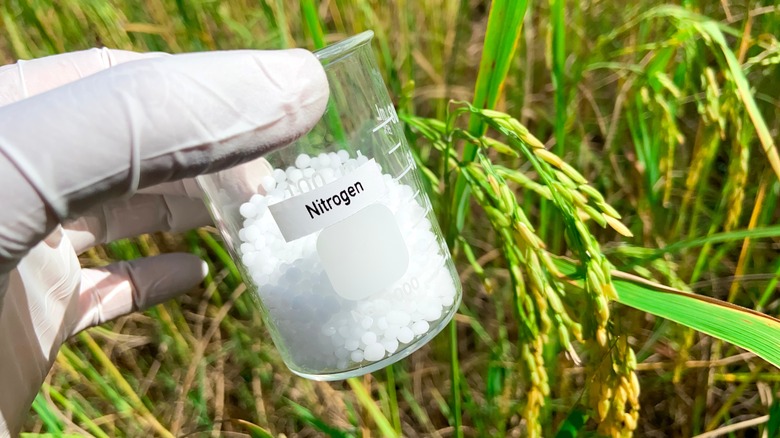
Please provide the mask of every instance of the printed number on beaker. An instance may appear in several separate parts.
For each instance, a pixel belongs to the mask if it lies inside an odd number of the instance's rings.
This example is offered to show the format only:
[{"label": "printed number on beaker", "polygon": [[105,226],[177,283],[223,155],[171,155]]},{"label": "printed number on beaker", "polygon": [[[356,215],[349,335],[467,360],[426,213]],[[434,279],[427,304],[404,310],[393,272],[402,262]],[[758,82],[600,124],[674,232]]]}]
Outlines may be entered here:
[{"label": "printed number on beaker", "polygon": [[406,282],[401,286],[394,289],[394,294],[398,297],[408,297],[415,291],[419,288],[419,282],[416,276],[412,278],[412,279]]}]

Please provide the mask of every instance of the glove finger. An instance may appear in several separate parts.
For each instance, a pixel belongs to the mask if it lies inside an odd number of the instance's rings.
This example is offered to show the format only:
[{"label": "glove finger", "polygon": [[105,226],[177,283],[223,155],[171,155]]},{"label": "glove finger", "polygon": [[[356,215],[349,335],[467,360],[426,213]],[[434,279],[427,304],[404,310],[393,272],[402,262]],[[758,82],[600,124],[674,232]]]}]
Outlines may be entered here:
[{"label": "glove finger", "polygon": [[272,149],[288,143],[304,133],[316,123],[324,111],[328,94],[327,80],[319,61],[310,53],[302,50],[213,52],[170,56],[125,63],[47,92],[0,108],[0,186],[14,193],[13,207],[0,210],[0,273],[9,270],[18,258],[57,224],[107,199],[133,193],[139,188],[219,170],[251,160]]},{"label": "glove finger", "polygon": [[203,201],[180,196],[138,194],[128,199],[112,200],[91,208],[80,217],[63,225],[67,236],[71,241],[77,254],[93,246],[121,239],[159,231],[174,232],[181,232],[207,225],[213,223]]},{"label": "glove finger", "polygon": [[[261,185],[262,177],[270,175],[273,169],[269,162],[262,157],[237,166],[228,173],[218,175],[218,182],[221,189],[228,191],[231,196],[238,196],[242,199],[264,190]],[[186,178],[181,180],[163,183],[139,190],[137,193],[185,196],[197,199],[203,199],[203,191],[194,178]]]},{"label": "glove finger", "polygon": [[192,290],[203,280],[208,270],[207,265],[195,255],[183,253],[175,253],[115,263],[99,269],[82,269],[81,289],[79,296],[79,310],[75,321],[71,321],[71,334],[75,334],[82,330],[108,321],[135,311],[141,311]]},{"label": "glove finger", "polygon": [[204,196],[202,190],[194,178],[185,178],[185,179],[169,182],[161,183],[150,187],[139,189],[137,193],[144,194],[171,195],[187,197],[196,199],[200,199]]},{"label": "glove finger", "polygon": [[[137,194],[128,199],[111,200],[93,207],[75,220],[67,222],[63,227],[78,254],[93,246],[120,239],[158,231],[180,232],[211,224],[212,220],[202,199],[203,193],[193,178],[187,178],[179,181],[159,184],[142,190]],[[233,171],[219,176],[219,183],[226,195],[238,200],[246,199],[261,190],[260,180],[266,175],[270,175],[272,168],[265,159],[261,158],[235,167]]]},{"label": "glove finger", "polygon": [[19,60],[17,63],[0,67],[0,106],[14,102],[55,88],[125,62],[148,58],[166,56],[167,54],[158,52],[150,53],[140,53],[104,48],[86,50],[56,55],[30,60]]}]

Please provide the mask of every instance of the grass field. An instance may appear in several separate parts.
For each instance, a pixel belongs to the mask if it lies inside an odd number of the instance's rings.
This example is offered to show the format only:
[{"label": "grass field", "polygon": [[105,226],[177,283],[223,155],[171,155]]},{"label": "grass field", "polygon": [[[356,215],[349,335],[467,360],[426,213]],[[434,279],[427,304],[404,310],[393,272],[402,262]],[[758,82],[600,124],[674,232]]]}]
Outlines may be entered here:
[{"label": "grass field", "polygon": [[780,437],[780,322],[723,303],[731,303],[774,317],[780,316],[780,229],[779,225],[780,163],[776,144],[780,127],[780,6],[769,1],[689,0],[667,5],[655,0],[614,1],[442,0],[219,1],[195,0],[5,0],[0,3],[0,63],[104,45],[128,50],[180,52],[242,48],[320,47],[367,29],[375,31],[374,48],[458,266],[464,289],[464,302],[451,327],[409,358],[375,374],[328,385],[294,377],[282,363],[216,231],[207,228],[180,235],[149,235],[96,248],[81,257],[86,266],[187,248],[207,260],[212,272],[200,292],[78,335],[63,348],[25,423],[28,436],[282,436],[523,436]]}]

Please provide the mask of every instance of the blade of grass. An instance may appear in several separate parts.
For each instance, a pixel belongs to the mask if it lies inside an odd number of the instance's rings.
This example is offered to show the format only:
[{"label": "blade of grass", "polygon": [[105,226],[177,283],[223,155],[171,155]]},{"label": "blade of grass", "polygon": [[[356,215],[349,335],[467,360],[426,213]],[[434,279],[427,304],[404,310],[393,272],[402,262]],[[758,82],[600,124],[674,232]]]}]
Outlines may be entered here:
[{"label": "blade of grass", "polygon": [[[739,31],[698,14],[696,14],[676,5],[664,5],[651,10],[638,19],[643,19],[659,17],[670,17],[678,20],[686,25],[693,23],[701,35],[714,43],[723,56],[730,73],[738,91],[739,95],[752,122],[764,151],[776,176],[780,179],[780,157],[773,139],[764,119],[759,110],[747,79],[740,63],[736,56],[729,46],[725,39],[724,32],[737,37],[741,36]],[[626,24],[622,29],[628,28]]]},{"label": "blade of grass", "polygon": [[319,49],[325,47],[325,41],[323,31],[320,23],[319,14],[313,0],[303,0],[301,3],[301,11],[303,16],[305,27],[308,31],[309,35],[311,37],[314,49]]},{"label": "blade of grass", "polygon": [[60,349],[58,360],[60,366],[68,370],[72,370],[73,374],[86,377],[89,382],[89,386],[94,392],[113,405],[113,411],[123,413],[133,411],[133,408],[94,366],[90,363],[83,360],[78,353],[80,349],[64,347]]},{"label": "blade of grass", "polygon": [[53,400],[63,406],[67,411],[71,412],[78,421],[82,423],[87,430],[95,436],[101,438],[109,438],[109,435],[105,433],[102,429],[94,423],[78,404],[72,402],[51,385],[45,383],[42,389],[48,392]]},{"label": "blade of grass", "polygon": [[635,141],[635,149],[638,160],[644,170],[644,176],[646,180],[646,195],[651,206],[657,205],[657,189],[656,184],[660,176],[659,160],[656,154],[659,149],[656,135],[652,134],[653,130],[648,124],[653,122],[653,120],[648,120],[648,115],[653,113],[652,109],[646,106],[639,94],[635,96],[636,110],[634,114],[638,132],[634,135]]},{"label": "blade of grass", "polygon": [[[482,109],[490,109],[494,108],[503,89],[510,66],[522,32],[522,24],[529,2],[525,0],[495,0],[491,5],[480,64],[474,92],[473,106]],[[486,127],[479,117],[471,117],[468,129],[472,135],[479,136],[485,132]],[[476,153],[476,147],[470,144],[464,152],[464,160],[472,161]]]},{"label": "blade of grass", "polygon": [[565,150],[566,99],[565,89],[565,58],[566,54],[565,39],[565,0],[550,0],[550,19],[552,30],[552,83],[554,91],[554,104],[555,112],[554,133],[556,141],[555,151],[557,155],[562,156]]},{"label": "blade of grass", "polygon": [[[750,230],[754,229],[760,216],[761,211],[764,204],[763,200],[765,196],[767,185],[768,185],[766,179],[762,179],[756,198],[755,205],[746,230]],[[734,273],[734,277],[740,277],[744,273],[747,260],[751,245],[750,238],[746,238],[743,242],[742,247]],[[734,282],[730,288],[727,301],[733,302],[739,289],[739,282]]]},{"label": "blade of grass", "polygon": [[35,398],[33,402],[32,408],[36,413],[47,431],[51,433],[55,433],[59,434],[63,432],[62,424],[55,413],[51,411],[51,408],[46,401],[40,392]]},{"label": "blade of grass", "polygon": [[748,388],[753,386],[753,385],[756,380],[756,376],[762,369],[762,365],[759,365],[753,368],[751,372],[751,378],[742,382],[728,394],[725,400],[721,400],[721,405],[716,413],[709,420],[704,430],[710,431],[714,430],[722,421],[727,420],[730,416],[731,407],[737,402]]},{"label": "blade of grass", "polygon": [[[557,155],[563,156],[565,149],[566,99],[566,93],[564,76],[565,62],[565,0],[550,0],[550,22],[552,38],[552,73],[551,78],[554,91],[554,108],[555,114],[554,121],[555,151]],[[561,246],[562,233],[557,232],[558,224],[546,199],[540,199],[540,206],[539,235],[545,241],[551,233],[553,237],[552,248],[557,249]],[[579,153],[575,151],[575,157]]]},{"label": "blade of grass", "polygon": [[[516,50],[522,32],[522,24],[528,5],[527,0],[495,0],[491,4],[481,60],[475,87],[473,105],[478,108],[490,109],[494,108],[503,89],[512,59]],[[452,207],[449,219],[448,230],[449,244],[453,243],[454,233],[457,234],[462,228],[467,211],[468,190],[466,182],[460,175],[456,181],[452,199]],[[469,121],[468,131],[475,136],[481,136],[487,127],[479,117],[472,116]],[[466,144],[463,154],[463,162],[470,162],[475,158],[477,150],[476,145]]]},{"label": "blade of grass", "polygon": [[701,31],[708,35],[717,45],[721,51],[725,59],[742,101],[755,129],[763,149],[776,176],[780,179],[780,160],[774,140],[761,113],[758,108],[746,77],[739,62],[727,43],[720,27],[714,21],[706,20],[700,24]]},{"label": "blade of grass", "polygon": [[352,436],[346,432],[336,428],[330,425],[315,415],[308,409],[301,405],[291,400],[287,399],[286,402],[292,408],[295,415],[304,422],[326,434],[330,437],[339,438],[348,438]]},{"label": "blade of grass", "polygon": [[755,353],[780,369],[780,320],[758,312],[708,297],[690,294],[634,278],[616,275],[615,286],[619,295],[618,302],[679,323],[746,349]]},{"label": "blade of grass", "polygon": [[768,282],[766,287],[758,299],[755,305],[755,310],[760,311],[764,311],[764,307],[772,296],[775,294],[777,286],[780,281],[780,261],[778,261],[774,270],[774,277]]},{"label": "blade of grass", "polygon": [[43,15],[40,7],[29,2],[20,2],[22,13],[28,23],[29,23],[37,30],[45,49],[48,54],[52,54],[56,52],[54,39],[42,20]]},{"label": "blade of grass", "polygon": [[676,254],[681,252],[686,249],[698,247],[702,246],[748,239],[754,240],[757,239],[777,237],[780,236],[780,226],[771,226],[717,233],[712,233],[705,236],[682,240],[671,244],[664,247],[655,249],[627,246],[620,247],[611,252],[623,254],[633,259],[627,266],[631,266],[660,258],[667,254]]},{"label": "blade of grass", "polygon": [[123,27],[115,25],[126,20],[123,13],[113,4],[106,2],[98,2],[82,1],[82,9],[89,19],[92,25],[103,42],[112,47],[120,49],[129,50],[133,47],[129,36]]},{"label": "blade of grass", "polygon": [[234,421],[239,424],[248,430],[251,438],[272,438],[275,436],[269,432],[265,429],[259,426],[245,420],[238,419]]},{"label": "blade of grass", "polygon": [[59,433],[44,433],[40,434],[36,433],[23,433],[19,435],[22,438],[83,438],[83,435],[71,434],[66,434],[57,432]]},{"label": "blade of grass", "polygon": [[[706,296],[696,295],[672,288],[620,271],[612,271],[615,287],[618,293],[618,302],[660,317],[668,319],[719,339],[724,340],[754,353],[780,369],[780,320],[765,314]],[[571,276],[578,273],[576,265],[571,261],[557,257],[555,261],[562,273]]]},{"label": "blade of grass", "polygon": [[375,40],[378,46],[379,59],[381,68],[385,70],[387,79],[386,83],[394,95],[399,96],[402,94],[399,73],[396,66],[387,35],[384,28],[384,20],[378,16],[372,4],[365,0],[356,0],[355,7],[359,9],[364,20],[363,26],[369,26],[374,29],[375,36]]},{"label": "blade of grass", "polygon": [[589,417],[586,412],[580,409],[574,409],[561,424],[556,434],[556,438],[574,438],[578,436],[585,425]]},{"label": "blade of grass", "polygon": [[[301,11],[303,16],[305,28],[312,39],[314,49],[320,49],[326,46],[324,35],[318,12],[313,0],[305,0],[301,2]],[[329,99],[325,113],[323,116],[336,139],[340,142],[346,145],[347,141],[345,132],[333,101]]]},{"label": "blade of grass", "polygon": [[684,249],[701,246],[708,244],[722,243],[739,240],[768,238],[780,236],[780,226],[770,226],[764,227],[711,234],[706,236],[683,240],[674,243],[654,251],[652,258],[657,258],[665,254],[677,253]]},{"label": "blade of grass", "polygon": [[386,386],[389,397],[390,409],[393,426],[399,437],[402,433],[400,415],[397,397],[397,390],[394,370],[394,366],[390,364],[386,369],[387,382]]},{"label": "blade of grass", "polygon": [[25,43],[25,37],[20,28],[17,24],[14,18],[8,10],[8,3],[0,9],[0,22],[5,28],[8,39],[17,58],[28,59],[33,57]]},{"label": "blade of grass", "polygon": [[679,323],[746,349],[755,353],[780,369],[780,320],[762,313],[709,297],[692,294],[670,288],[624,273],[612,273],[617,278],[615,285],[619,295],[618,302]]},{"label": "blade of grass", "polygon": [[[479,108],[494,108],[501,93],[521,34],[522,24],[528,5],[527,0],[495,0],[491,3],[482,56],[476,82],[473,104]],[[446,223],[446,238],[450,247],[454,248],[455,238],[462,230],[468,210],[469,191],[467,182],[460,172],[454,186],[453,196],[449,201],[451,206]],[[452,389],[455,436],[462,437],[460,378],[457,345],[457,324],[453,321],[450,325]],[[469,131],[479,137],[487,128],[480,118],[472,116],[469,122]],[[463,161],[470,162],[475,158],[477,150],[476,145],[466,144],[463,155]]]},{"label": "blade of grass", "polygon": [[451,411],[453,414],[455,432],[455,436],[459,438],[463,437],[462,426],[462,408],[461,385],[461,375],[458,352],[458,341],[457,324],[455,318],[449,323],[450,347],[450,365],[452,384],[452,406]]},{"label": "blade of grass", "polygon": [[358,400],[369,413],[384,437],[397,437],[399,436],[393,428],[389,421],[380,410],[379,408],[369,393],[358,378],[351,378],[347,380],[350,387]]},{"label": "blade of grass", "polygon": [[772,405],[769,410],[769,417],[766,428],[766,436],[771,437],[780,436],[780,399],[776,399]]},{"label": "blade of grass", "polygon": [[282,0],[275,0],[275,11],[276,16],[273,22],[277,25],[281,41],[281,48],[290,48],[294,46],[294,42],[291,33],[290,35],[289,23],[286,17],[286,3]]},{"label": "blade of grass", "polygon": [[197,235],[216,256],[216,257],[228,270],[230,275],[225,279],[228,286],[232,289],[236,287],[242,280],[241,275],[235,263],[230,255],[220,243],[207,231],[203,229],[197,230]]},{"label": "blade of grass", "polygon": [[112,242],[111,242],[106,245],[114,257],[123,260],[133,260],[142,257],[142,254],[138,245],[130,239],[124,239]]},{"label": "blade of grass", "polygon": [[409,390],[410,385],[404,385],[400,391],[401,395],[408,405],[412,415],[419,425],[422,425],[423,431],[418,426],[418,431],[427,433],[428,436],[436,436],[436,430],[425,408],[420,405],[420,400],[415,399],[414,395]]},{"label": "blade of grass", "polygon": [[135,391],[121,373],[87,332],[82,332],[77,335],[79,340],[85,344],[87,348],[92,354],[94,359],[103,366],[104,370],[115,385],[119,387],[126,397],[128,402],[132,405],[134,410],[140,414],[152,429],[161,436],[172,438],[174,435],[164,426],[159,421],[149,410]]}]

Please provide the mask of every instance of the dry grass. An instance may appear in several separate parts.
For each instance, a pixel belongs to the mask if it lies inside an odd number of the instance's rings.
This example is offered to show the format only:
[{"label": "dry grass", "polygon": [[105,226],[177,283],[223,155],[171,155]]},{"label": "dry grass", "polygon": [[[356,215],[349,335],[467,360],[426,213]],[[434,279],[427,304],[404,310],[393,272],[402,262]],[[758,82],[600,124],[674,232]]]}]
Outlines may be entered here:
[{"label": "dry grass", "polygon": [[[377,34],[375,50],[399,111],[410,124],[409,137],[431,185],[434,204],[445,228],[458,230],[453,207],[457,175],[464,174],[476,193],[453,241],[465,291],[464,304],[451,329],[406,360],[380,373],[342,383],[317,383],[293,377],[280,360],[234,268],[209,228],[180,235],[153,235],[96,248],[81,258],[88,265],[182,249],[200,254],[213,269],[202,291],[78,336],[62,350],[25,426],[28,433],[69,433],[98,436],[370,436],[398,434],[405,436],[589,436],[627,433],[637,410],[636,436],[759,436],[778,413],[779,380],[774,366],[731,345],[639,311],[605,302],[610,297],[608,265],[679,288],[695,285],[695,292],[780,315],[778,233],[760,231],[778,220],[778,109],[780,13],[775,5],[688,0],[683,7],[659,6],[657,1],[534,2],[528,7],[515,56],[506,59],[507,76],[494,100],[496,109],[511,114],[541,141],[532,155],[506,153],[499,125],[487,131],[494,144],[473,144],[474,157],[456,163],[468,142],[467,120],[451,128],[463,128],[463,138],[436,140],[436,124],[426,136],[426,123],[448,117],[449,99],[473,99],[490,4],[480,0],[391,1],[347,0],[304,2],[308,22],[298,2],[236,0],[232,2],[39,0],[6,0],[0,6],[0,60],[4,62],[102,45],[135,50],[189,51],[240,48],[315,47],[312,17],[318,16],[325,44],[371,27]],[[584,293],[575,285],[558,288],[549,253],[583,259],[582,250],[592,255]],[[633,372],[642,386],[637,406],[632,401]],[[757,230],[719,240],[718,232]],[[527,290],[529,300],[518,303],[518,290]]]}]

